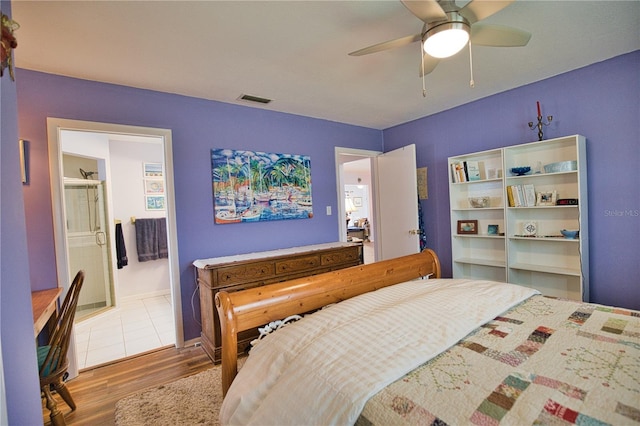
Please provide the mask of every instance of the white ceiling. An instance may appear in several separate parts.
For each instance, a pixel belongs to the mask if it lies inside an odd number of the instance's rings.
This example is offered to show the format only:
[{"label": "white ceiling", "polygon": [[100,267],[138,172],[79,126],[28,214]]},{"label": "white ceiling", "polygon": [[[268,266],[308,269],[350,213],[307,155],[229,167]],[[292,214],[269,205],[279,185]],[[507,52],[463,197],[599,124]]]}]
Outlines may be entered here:
[{"label": "white ceiling", "polygon": [[520,0],[482,22],[510,25],[533,33],[529,46],[517,48],[473,47],[474,89],[469,88],[469,49],[443,62],[426,78],[427,98],[422,97],[422,83],[418,75],[420,58],[419,43],[357,58],[346,53],[380,42],[421,32],[422,23],[398,1],[37,1],[12,0],[12,16],[21,26],[15,33],[19,43],[14,55],[17,67],[74,77],[251,106],[256,104],[236,100],[242,93],[274,99],[269,105],[256,107],[379,129],[383,129],[635,50],[640,49],[640,1],[554,1]]}]

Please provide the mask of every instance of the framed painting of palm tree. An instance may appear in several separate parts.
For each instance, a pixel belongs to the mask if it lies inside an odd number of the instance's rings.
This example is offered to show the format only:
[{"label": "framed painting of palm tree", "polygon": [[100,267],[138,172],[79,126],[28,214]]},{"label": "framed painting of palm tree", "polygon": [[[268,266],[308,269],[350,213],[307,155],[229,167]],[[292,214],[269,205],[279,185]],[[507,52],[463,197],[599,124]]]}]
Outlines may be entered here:
[{"label": "framed painting of palm tree", "polygon": [[293,219],[304,219],[313,217],[311,183],[310,157],[305,155],[283,154],[226,149],[211,149],[212,187],[214,203],[214,223],[220,224]]}]

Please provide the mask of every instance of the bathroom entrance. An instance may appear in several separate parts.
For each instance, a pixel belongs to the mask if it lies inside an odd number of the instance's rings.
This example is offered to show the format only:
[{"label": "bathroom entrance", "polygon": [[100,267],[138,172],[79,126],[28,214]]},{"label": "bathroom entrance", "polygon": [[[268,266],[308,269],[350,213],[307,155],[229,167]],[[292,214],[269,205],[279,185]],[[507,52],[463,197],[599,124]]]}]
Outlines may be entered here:
[{"label": "bathroom entrance", "polygon": [[[58,282],[66,289],[77,269],[91,270],[96,279],[89,292],[85,281],[68,356],[70,378],[76,376],[79,369],[101,364],[166,345],[184,346],[181,309],[181,302],[173,178],[171,130],[162,129],[48,118],[49,163],[51,176],[53,215]],[[153,262],[139,263],[136,247],[136,218],[160,220],[166,225],[166,256]],[[128,266],[120,267],[125,247]],[[146,303],[137,303],[142,294]]]}]

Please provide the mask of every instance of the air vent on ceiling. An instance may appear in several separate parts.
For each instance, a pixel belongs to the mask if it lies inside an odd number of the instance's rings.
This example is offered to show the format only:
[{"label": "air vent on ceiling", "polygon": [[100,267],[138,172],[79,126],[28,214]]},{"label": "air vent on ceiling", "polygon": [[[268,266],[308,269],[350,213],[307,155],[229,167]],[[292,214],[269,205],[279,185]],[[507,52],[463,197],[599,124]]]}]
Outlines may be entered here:
[{"label": "air vent on ceiling", "polygon": [[267,104],[271,102],[273,100],[269,99],[251,95],[243,94],[237,99],[246,101],[259,103],[263,104]]}]

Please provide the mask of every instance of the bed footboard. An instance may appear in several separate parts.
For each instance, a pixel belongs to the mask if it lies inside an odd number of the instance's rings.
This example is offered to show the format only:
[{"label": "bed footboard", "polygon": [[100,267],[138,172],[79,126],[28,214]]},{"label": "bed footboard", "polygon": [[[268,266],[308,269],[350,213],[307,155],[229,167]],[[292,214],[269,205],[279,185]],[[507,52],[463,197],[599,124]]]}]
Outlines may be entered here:
[{"label": "bed footboard", "polygon": [[429,276],[440,279],[441,273],[439,259],[433,250],[427,249],[420,253],[334,271],[316,275],[230,293],[221,291],[214,297],[220,320],[222,339],[222,388],[225,395],[237,373],[237,334],[242,331],[253,328],[296,314],[301,314],[371,291],[417,278]]}]

